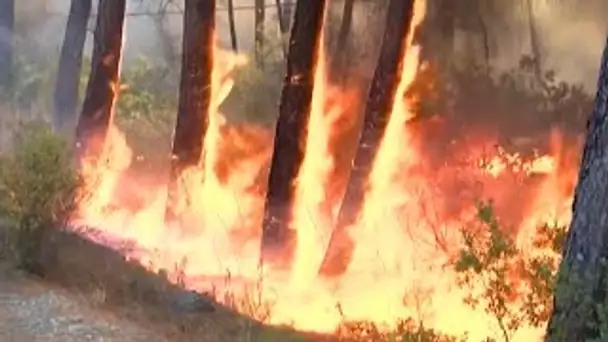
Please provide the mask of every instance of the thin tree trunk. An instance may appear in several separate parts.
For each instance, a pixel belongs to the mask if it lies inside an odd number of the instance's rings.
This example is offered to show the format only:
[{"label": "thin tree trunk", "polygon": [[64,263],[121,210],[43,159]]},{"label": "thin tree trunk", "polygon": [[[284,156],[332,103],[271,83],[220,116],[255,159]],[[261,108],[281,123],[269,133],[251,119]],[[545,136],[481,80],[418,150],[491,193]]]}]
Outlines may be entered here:
[{"label": "thin tree trunk", "polygon": [[526,0],[526,4],[528,16],[528,21],[530,40],[534,71],[536,77],[539,82],[542,82],[542,65],[538,34],[536,22],[534,14],[534,10],[532,0]]},{"label": "thin tree trunk", "polygon": [[208,128],[212,91],[212,77],[216,4],[215,0],[186,0],[183,25],[182,63],[178,115],[172,149],[172,155],[171,173],[167,204],[166,219],[171,220],[175,218],[175,213],[176,196],[180,195],[178,189],[178,180],[183,171],[190,167],[200,167],[203,159],[203,143]]},{"label": "thin tree trunk", "polygon": [[174,39],[170,33],[170,29],[166,26],[167,16],[168,18],[167,12],[168,6],[172,4],[173,0],[166,1],[161,1],[159,5],[158,11],[158,15],[154,19],[155,25],[160,41],[160,49],[162,50],[163,58],[166,64],[170,66],[176,65],[176,56],[174,46]]},{"label": "thin tree trunk", "polygon": [[264,67],[264,56],[265,36],[264,34],[265,30],[264,26],[265,18],[265,0],[255,0],[254,12],[255,12],[254,22],[255,28],[255,57],[258,67]]},{"label": "thin tree trunk", "polygon": [[275,0],[275,5],[277,13],[277,16],[279,24],[279,28],[281,35],[283,35],[287,34],[289,29],[288,22],[285,17],[282,2],[281,0]]},{"label": "thin tree trunk", "polygon": [[483,52],[483,57],[486,68],[489,69],[490,67],[490,61],[491,55],[490,47],[489,34],[487,26],[483,16],[483,12],[482,5],[483,7],[485,2],[481,1],[476,3],[474,7],[475,9],[475,19],[477,26],[478,31],[481,35],[481,40]]},{"label": "thin tree trunk", "polygon": [[573,215],[561,265],[558,283],[554,300],[554,310],[548,326],[546,341],[583,341],[598,340],[601,321],[599,316],[606,316],[606,300],[608,244],[608,68],[608,38],[607,38],[600,69],[598,85],[594,109],[588,122],[586,139],[573,204]]},{"label": "thin tree trunk", "polygon": [[235,19],[234,7],[233,0],[229,0],[227,1],[228,9],[228,17],[230,30],[231,42],[232,48],[234,52],[238,52],[238,48],[237,35]]},{"label": "thin tree trunk", "polygon": [[331,73],[338,80],[342,80],[344,75],[344,68],[346,63],[348,38],[352,29],[352,25],[355,0],[345,0],[344,2],[343,15],[341,25],[337,36],[336,47],[333,56],[334,56],[332,64]]},{"label": "thin tree trunk", "polygon": [[289,30],[287,19],[285,18],[283,6],[281,0],[275,0],[275,5],[277,13],[277,17],[279,25],[279,29],[281,42],[281,46],[283,51],[283,56],[286,57],[288,53],[287,46],[284,42],[284,38],[287,34]]},{"label": "thin tree trunk", "polygon": [[94,158],[101,156],[105,143],[106,136],[113,117],[115,101],[118,95],[120,66],[122,57],[123,35],[125,20],[126,0],[99,0],[98,14],[94,37],[94,46],[90,77],[87,86],[86,93],[80,116],[78,121],[76,133],[77,141],[82,152]]},{"label": "thin tree trunk", "polygon": [[14,36],[15,0],[0,0],[0,85],[7,87],[11,82],[14,51]]},{"label": "thin tree trunk", "polygon": [[294,0],[290,0],[282,4],[282,15],[285,26],[287,29],[288,32],[290,27],[291,27],[294,15],[295,2]]},{"label": "thin tree trunk", "polygon": [[[287,71],[282,91],[274,143],[274,152],[272,158],[265,207],[265,214],[263,222],[263,230],[262,251],[266,260],[269,256],[268,252],[278,252],[283,257],[292,252],[294,234],[289,228],[291,216],[291,209],[294,199],[294,184],[304,157],[309,118],[311,107],[315,73],[322,30],[327,1],[323,0],[312,1],[302,0],[296,3],[295,18],[291,32],[287,65]],[[284,259],[289,259],[289,255]]]},{"label": "thin tree trunk", "polygon": [[382,138],[386,129],[395,98],[396,91],[400,81],[402,65],[406,53],[407,45],[406,38],[410,30],[410,26],[413,15],[414,0],[391,0],[389,4],[385,32],[378,62],[368,95],[364,119],[363,128],[346,191],[325,257],[320,269],[320,273],[325,276],[330,276],[340,274],[345,271],[350,261],[354,246],[347,232],[347,228],[356,223],[359,214],[363,207],[366,185]]},{"label": "thin tree trunk", "polygon": [[66,27],[64,40],[62,45],[54,93],[54,109],[53,124],[56,130],[61,131],[65,129],[68,124],[73,124],[77,116],[79,82],[82,67],[83,51],[87,34],[87,26],[91,11],[92,4],[92,0],[72,0]]}]

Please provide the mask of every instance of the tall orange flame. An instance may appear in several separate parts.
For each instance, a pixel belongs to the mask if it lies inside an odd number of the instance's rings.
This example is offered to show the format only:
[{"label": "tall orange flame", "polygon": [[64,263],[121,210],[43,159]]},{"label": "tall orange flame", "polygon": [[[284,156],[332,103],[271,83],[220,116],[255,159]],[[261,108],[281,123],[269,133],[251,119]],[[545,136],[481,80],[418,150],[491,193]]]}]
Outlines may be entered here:
[{"label": "tall orange flame", "polygon": [[[264,197],[255,187],[256,179],[268,166],[272,138],[267,130],[254,127],[237,127],[226,122],[218,108],[234,84],[233,71],[248,62],[241,56],[218,50],[213,77],[213,104],[208,134],[205,141],[205,172],[193,168],[184,175],[184,182],[193,200],[182,212],[182,218],[169,229],[163,222],[166,188],[163,176],[151,185],[140,182],[127,172],[132,155],[123,135],[115,128],[111,129],[109,150],[104,167],[85,164],[83,170],[91,196],[79,204],[79,217],[73,225],[86,225],[101,233],[103,242],[111,245],[117,240],[133,240],[140,248],[127,254],[152,270],[172,269],[183,260],[186,286],[203,291],[212,287],[220,291],[219,299],[236,306],[233,296],[251,298],[251,290],[259,293],[258,301],[271,305],[270,323],[291,324],[297,328],[325,332],[332,331],[345,320],[366,320],[391,325],[399,318],[413,317],[442,332],[459,335],[466,332],[473,341],[500,335],[495,323],[486,313],[473,310],[463,304],[464,292],[456,286],[454,273],[444,268],[450,253],[460,246],[459,230],[474,209],[473,205],[456,215],[446,215],[448,198],[435,190],[435,180],[456,172],[455,166],[446,165],[439,169],[429,169],[423,154],[424,137],[411,122],[415,114],[406,92],[420,70],[419,52],[410,35],[397,98],[373,170],[360,221],[349,231],[356,247],[350,267],[336,282],[327,283],[316,275],[327,244],[337,205],[331,184],[335,181],[336,151],[331,141],[343,128],[338,121],[351,113],[352,93],[328,84],[323,52],[317,69],[307,151],[299,176],[292,224],[297,233],[297,248],[290,272],[259,269],[260,228]],[[518,173],[546,175],[535,189],[535,199],[525,210],[526,219],[520,222],[520,244],[525,245],[531,229],[548,214],[564,223],[570,219],[560,214],[570,200],[572,175],[576,168],[559,158],[564,148],[559,146],[560,136],[555,132],[553,154],[541,156],[531,163],[521,163]],[[506,170],[505,158],[493,158],[490,163],[474,165],[465,171],[482,180],[500,197],[509,184],[502,183],[501,176]],[[518,341],[538,340],[541,330],[526,327],[514,339]],[[417,0],[412,25],[417,26],[425,15],[425,1]],[[260,314],[251,309],[262,305],[237,306],[245,313],[258,318]]]}]

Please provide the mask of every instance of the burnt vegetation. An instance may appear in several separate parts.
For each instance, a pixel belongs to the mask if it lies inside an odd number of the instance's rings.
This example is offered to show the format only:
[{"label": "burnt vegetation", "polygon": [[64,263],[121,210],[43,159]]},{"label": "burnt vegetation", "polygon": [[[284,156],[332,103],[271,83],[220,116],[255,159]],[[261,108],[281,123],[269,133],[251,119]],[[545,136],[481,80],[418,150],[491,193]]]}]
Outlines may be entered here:
[{"label": "burnt vegetation", "polygon": [[[515,341],[518,331],[527,327],[548,328],[548,341],[601,341],[607,337],[605,285],[605,206],[604,151],[608,52],[603,56],[597,94],[576,83],[562,81],[559,66],[551,69],[543,63],[542,38],[531,18],[527,29],[532,47],[508,68],[493,62],[493,46],[500,45],[501,35],[488,32],[488,22],[504,20],[517,9],[503,8],[496,2],[466,1],[469,11],[448,0],[428,1],[426,18],[414,33],[410,25],[414,1],[339,1],[255,2],[250,14],[256,27],[246,30],[254,44],[247,51],[247,39],[239,40],[239,8],[238,1],[186,0],[184,8],[163,0],[157,11],[176,12],[184,30],[181,66],[169,60],[125,59],[125,21],[142,15],[126,13],[127,1],[103,0],[93,2],[73,0],[60,54],[38,61],[18,46],[28,33],[20,32],[13,0],[0,0],[0,262],[86,295],[93,303],[149,326],[173,341],[259,341],[466,341],[468,336],[449,336],[426,326],[420,317],[405,317],[386,326],[370,321],[353,321],[339,309],[344,321],[333,334],[312,334],[269,325],[273,306],[257,297],[237,298],[226,294],[193,292],[185,287],[185,264],[155,272],[124,256],[137,247],[128,241],[109,249],[101,238],[96,241],[86,227],[75,227],[78,204],[86,198],[81,160],[83,156],[102,157],[109,128],[114,124],[124,133],[135,157],[126,171],[145,183],[147,176],[165,177],[174,188],[185,168],[202,166],[219,174],[219,182],[228,182],[231,162],[251,153],[264,160],[248,188],[266,199],[265,214],[246,229],[263,231],[262,253],[270,262],[277,254],[288,257],[297,240],[289,225],[294,185],[303,156],[310,112],[317,60],[324,57],[332,86],[353,91],[366,102],[347,113],[354,118],[334,142],[344,156],[336,166],[339,192],[346,195],[336,220],[332,239],[349,240],[344,231],[361,209],[367,178],[389,114],[396,86],[408,32],[421,47],[421,61],[415,80],[404,95],[412,100],[415,116],[405,124],[413,129],[424,161],[419,170],[430,174],[448,164],[464,172],[446,176],[437,171],[434,185],[439,197],[448,199],[437,216],[451,218],[474,205],[477,215],[462,224],[458,249],[449,248],[440,229],[435,232],[437,248],[450,254],[446,265],[456,273],[458,286],[468,294],[464,300],[471,309],[484,312],[498,326],[500,341]],[[494,193],[468,174],[470,147],[489,140],[488,156],[517,154],[523,162],[551,152],[561,155],[556,172],[564,171],[564,189],[575,196],[571,227],[541,221],[529,241],[543,256],[529,255],[517,242],[517,227],[525,218],[524,208],[532,201],[544,174],[521,176],[516,166],[507,165],[504,191]],[[250,52],[252,62],[234,71],[234,89],[221,104],[220,134],[246,142],[222,148],[218,165],[204,165],[204,143],[212,109],[212,72],[217,50],[213,48],[214,35],[227,36],[227,49]],[[328,248],[320,274],[334,279],[347,269],[353,244],[333,241]],[[221,32],[218,13],[225,10],[229,31]],[[476,49],[454,49],[458,36]],[[569,165],[581,165],[578,185]],[[92,54],[85,49],[85,39],[92,43]],[[167,221],[174,214],[168,202]],[[554,145],[555,132],[559,132],[560,144]],[[92,22],[94,34],[85,34]],[[172,40],[161,34],[167,47]],[[279,13],[273,18],[269,7]]]}]

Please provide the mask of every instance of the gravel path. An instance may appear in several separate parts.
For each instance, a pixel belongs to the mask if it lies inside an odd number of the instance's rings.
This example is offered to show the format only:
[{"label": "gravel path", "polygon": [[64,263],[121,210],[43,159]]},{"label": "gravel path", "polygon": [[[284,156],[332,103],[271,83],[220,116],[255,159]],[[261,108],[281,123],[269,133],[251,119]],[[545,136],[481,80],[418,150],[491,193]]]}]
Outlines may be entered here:
[{"label": "gravel path", "polygon": [[119,318],[100,309],[96,310],[93,305],[78,297],[63,290],[13,274],[8,274],[0,269],[0,342],[23,342],[38,341],[61,342],[96,341],[113,342],[162,342],[167,341],[151,331]]}]

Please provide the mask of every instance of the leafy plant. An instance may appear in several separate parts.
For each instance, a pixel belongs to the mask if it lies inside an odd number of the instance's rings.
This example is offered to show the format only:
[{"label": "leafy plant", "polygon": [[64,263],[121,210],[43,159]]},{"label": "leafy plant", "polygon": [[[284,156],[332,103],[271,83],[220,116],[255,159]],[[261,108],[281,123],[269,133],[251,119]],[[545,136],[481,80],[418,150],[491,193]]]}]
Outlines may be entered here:
[{"label": "leafy plant", "polygon": [[153,168],[168,161],[172,135],[177,114],[177,98],[178,82],[170,77],[170,69],[166,67],[160,67],[151,64],[143,59],[134,62],[123,71],[121,78],[121,88],[116,107],[115,120],[116,124],[126,135],[129,145],[134,150],[135,155],[143,157],[137,159],[145,161],[145,165]]},{"label": "leafy plant", "polygon": [[231,93],[222,106],[221,111],[226,115],[227,119],[233,122],[249,122],[267,124],[273,124],[278,115],[278,105],[284,77],[285,67],[285,61],[282,55],[283,41],[280,36],[267,34],[266,45],[263,53],[264,64],[263,69],[254,63],[250,63],[244,67],[238,69],[235,74],[235,85]]},{"label": "leafy plant", "polygon": [[562,227],[544,225],[537,230],[533,245],[539,253],[531,256],[518,247],[513,237],[506,232],[495,216],[491,204],[479,203],[477,220],[481,225],[475,229],[466,229],[462,231],[464,243],[458,258],[453,265],[458,275],[458,284],[470,290],[464,302],[474,308],[481,307],[495,319],[502,333],[504,341],[510,341],[517,330],[525,325],[540,327],[546,323],[551,313],[553,292],[555,288],[558,265],[566,230]]},{"label": "leafy plant", "polygon": [[9,239],[10,245],[19,266],[31,272],[42,273],[42,251],[44,240],[52,229],[64,227],[74,210],[81,182],[79,177],[72,166],[71,154],[66,141],[52,133],[46,125],[38,124],[27,124],[16,134],[12,152],[0,157],[0,214],[9,230]]}]

